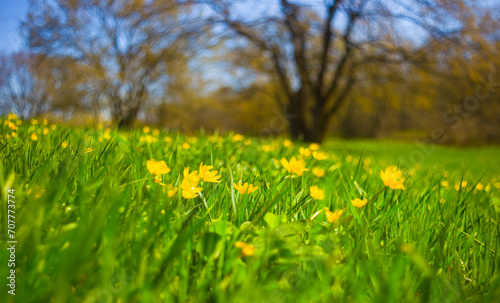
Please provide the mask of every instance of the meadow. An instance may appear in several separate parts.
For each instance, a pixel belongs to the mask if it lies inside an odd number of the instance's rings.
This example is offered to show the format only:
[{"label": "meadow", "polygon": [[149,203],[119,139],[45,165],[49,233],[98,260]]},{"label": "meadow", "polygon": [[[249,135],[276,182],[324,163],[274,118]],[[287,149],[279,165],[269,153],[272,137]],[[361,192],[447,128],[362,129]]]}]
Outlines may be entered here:
[{"label": "meadow", "polygon": [[[284,138],[255,138],[232,133],[223,135],[200,133],[193,137],[146,127],[127,131],[99,127],[89,128],[54,125],[43,119],[24,121],[10,115],[0,119],[0,185],[2,193],[0,271],[2,275],[0,302],[359,302],[499,302],[500,296],[500,147],[465,148],[447,147],[430,147],[423,153],[419,144],[365,140],[328,140],[322,145],[292,142]],[[15,296],[8,293],[9,250],[8,209],[15,210]]]}]

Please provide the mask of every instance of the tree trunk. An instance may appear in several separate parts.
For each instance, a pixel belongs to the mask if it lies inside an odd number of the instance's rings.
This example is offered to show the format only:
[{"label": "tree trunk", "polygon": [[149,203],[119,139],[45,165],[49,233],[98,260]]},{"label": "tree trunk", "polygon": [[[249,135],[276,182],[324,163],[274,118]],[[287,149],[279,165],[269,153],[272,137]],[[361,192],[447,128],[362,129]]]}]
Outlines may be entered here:
[{"label": "tree trunk", "polygon": [[288,97],[289,101],[289,113],[288,118],[290,135],[293,140],[301,140],[308,142],[321,143],[325,136],[328,118],[324,109],[324,102],[316,101],[317,105],[313,113],[312,121],[306,121],[302,102],[303,96],[301,91],[300,91]]},{"label": "tree trunk", "polygon": [[117,121],[119,130],[120,129],[129,128],[131,128],[137,117],[138,112],[139,110],[139,106],[137,105],[127,110],[122,110],[121,115],[115,115],[115,121]]},{"label": "tree trunk", "polygon": [[294,140],[303,140],[305,136],[305,127],[304,114],[302,108],[302,90],[288,96],[287,118],[289,123],[289,127],[291,138]]}]

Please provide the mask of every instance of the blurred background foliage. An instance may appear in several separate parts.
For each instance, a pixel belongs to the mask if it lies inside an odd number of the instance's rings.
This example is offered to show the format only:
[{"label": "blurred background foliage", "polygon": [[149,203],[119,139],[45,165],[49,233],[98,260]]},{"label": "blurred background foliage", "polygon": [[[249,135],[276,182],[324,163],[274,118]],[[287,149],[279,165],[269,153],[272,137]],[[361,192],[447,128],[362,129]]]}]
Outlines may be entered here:
[{"label": "blurred background foliage", "polygon": [[406,139],[427,138],[437,143],[476,144],[500,142],[500,48],[499,5],[496,1],[344,0],[318,1],[231,1],[227,0],[179,1],[44,0],[31,2],[20,28],[26,46],[21,51],[0,56],[0,108],[2,113],[14,112],[24,118],[42,116],[54,121],[77,124],[117,124],[120,128],[146,124],[190,133],[200,131],[233,131],[261,136],[287,134],[296,139],[319,142],[327,136]]}]

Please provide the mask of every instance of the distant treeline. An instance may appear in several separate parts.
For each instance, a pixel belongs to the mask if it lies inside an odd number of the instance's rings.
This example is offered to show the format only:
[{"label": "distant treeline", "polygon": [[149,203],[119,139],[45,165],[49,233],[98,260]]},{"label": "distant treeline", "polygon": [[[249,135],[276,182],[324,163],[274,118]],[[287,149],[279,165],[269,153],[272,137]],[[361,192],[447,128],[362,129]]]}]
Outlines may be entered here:
[{"label": "distant treeline", "polygon": [[426,138],[437,143],[480,144],[500,141],[500,4],[489,1],[385,1],[363,0],[299,1],[170,1],[79,1],[45,0],[32,1],[20,29],[27,46],[21,52],[0,56],[0,110],[5,113],[12,111],[24,118],[39,116],[74,123],[112,123],[122,127],[146,124],[192,132],[200,129],[239,132],[264,136],[287,133],[291,138],[320,143],[328,135],[351,137]]}]

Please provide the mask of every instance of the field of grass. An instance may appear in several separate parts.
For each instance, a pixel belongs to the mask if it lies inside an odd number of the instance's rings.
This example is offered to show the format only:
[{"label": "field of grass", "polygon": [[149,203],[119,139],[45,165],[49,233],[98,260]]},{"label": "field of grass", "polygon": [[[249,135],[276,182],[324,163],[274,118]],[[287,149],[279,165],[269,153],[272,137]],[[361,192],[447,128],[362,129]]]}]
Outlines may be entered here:
[{"label": "field of grass", "polygon": [[[124,132],[103,128],[72,128],[39,121],[21,121],[0,117],[0,140],[1,234],[0,271],[2,275],[0,302],[368,302],[499,302],[500,296],[500,147],[461,149],[445,147],[424,147],[408,143],[331,140],[320,146],[296,143],[283,139],[258,139],[235,134],[187,136],[145,128]],[[397,165],[404,178],[404,189],[393,189],[385,185],[380,172]],[[8,293],[10,253],[6,248],[15,239],[15,296]],[[239,182],[252,184],[258,188],[250,194],[239,187]],[[8,231],[9,224],[15,224],[15,235]],[[167,167],[149,160],[164,161]]]}]

